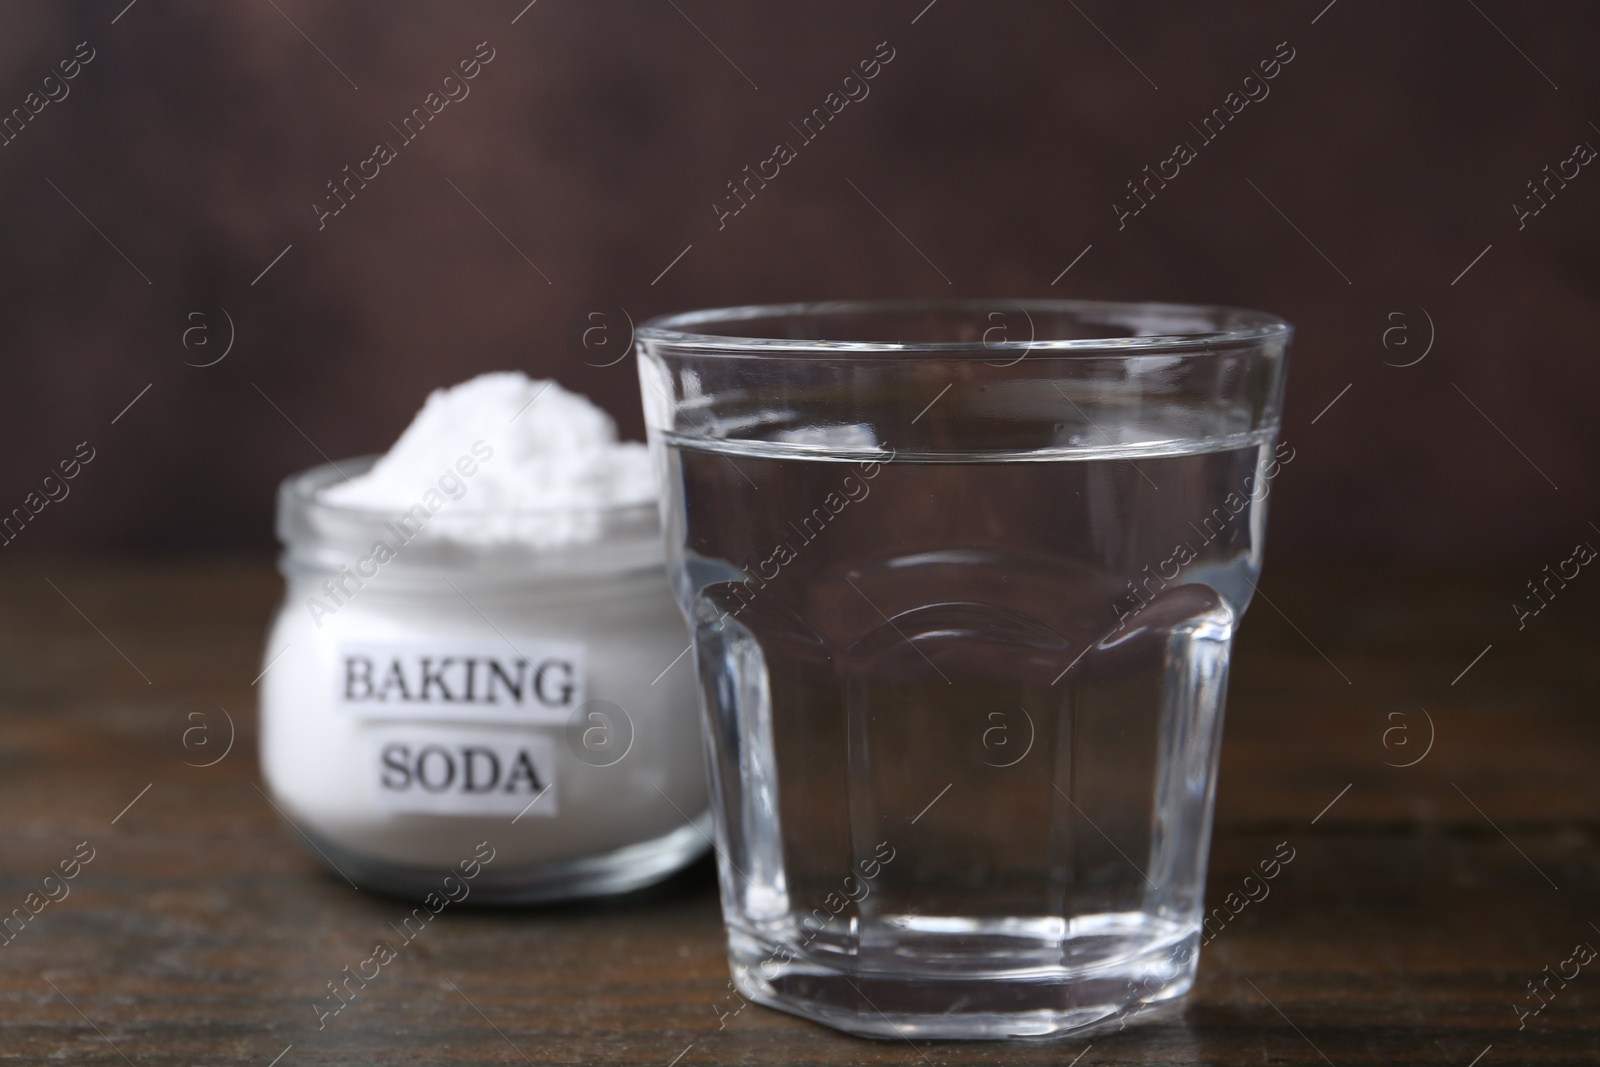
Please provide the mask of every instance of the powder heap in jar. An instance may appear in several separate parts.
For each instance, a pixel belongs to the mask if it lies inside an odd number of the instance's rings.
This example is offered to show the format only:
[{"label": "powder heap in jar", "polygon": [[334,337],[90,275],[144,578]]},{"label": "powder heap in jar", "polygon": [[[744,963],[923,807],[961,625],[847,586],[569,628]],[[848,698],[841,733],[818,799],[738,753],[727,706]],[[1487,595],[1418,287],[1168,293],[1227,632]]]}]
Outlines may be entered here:
[{"label": "powder heap in jar", "polygon": [[[645,444],[618,441],[615,420],[583,396],[565,389],[552,380],[535,380],[520,372],[493,372],[433,392],[394,446],[364,473],[326,488],[321,495],[329,504],[381,511],[403,511],[421,503],[431,512],[448,511],[452,521],[428,524],[422,536],[472,543],[516,541],[544,548],[591,540],[599,529],[594,514],[602,508],[653,501],[657,490]],[[442,496],[449,504],[444,510],[430,501]]]}]

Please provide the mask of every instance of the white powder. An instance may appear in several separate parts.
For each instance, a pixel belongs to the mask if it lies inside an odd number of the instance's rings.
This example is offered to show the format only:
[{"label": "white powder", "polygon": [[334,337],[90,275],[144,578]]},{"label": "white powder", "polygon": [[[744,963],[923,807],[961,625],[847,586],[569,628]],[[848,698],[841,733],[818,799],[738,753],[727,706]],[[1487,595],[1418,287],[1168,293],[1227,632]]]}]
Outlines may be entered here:
[{"label": "white powder", "polygon": [[497,372],[433,393],[393,448],[365,473],[323,489],[310,499],[287,492],[278,498],[287,592],[267,642],[260,685],[260,761],[275,802],[342,875],[388,891],[419,895],[485,840],[497,850],[495,864],[473,886],[474,899],[524,901],[622,891],[657,880],[701,854],[709,840],[708,798],[688,630],[668,586],[655,510],[656,483],[645,445],[618,442],[613,420],[582,396],[518,373]]},{"label": "white powder", "polygon": [[594,514],[598,509],[654,501],[655,480],[645,444],[618,441],[615,420],[585,397],[565,389],[552,380],[535,380],[520,372],[494,372],[433,392],[392,448],[366,472],[326,488],[321,497],[330,504],[399,513],[416,505],[431,493],[447,497],[450,521],[428,525],[423,536],[467,542],[521,541],[544,547],[594,539],[599,528]]}]

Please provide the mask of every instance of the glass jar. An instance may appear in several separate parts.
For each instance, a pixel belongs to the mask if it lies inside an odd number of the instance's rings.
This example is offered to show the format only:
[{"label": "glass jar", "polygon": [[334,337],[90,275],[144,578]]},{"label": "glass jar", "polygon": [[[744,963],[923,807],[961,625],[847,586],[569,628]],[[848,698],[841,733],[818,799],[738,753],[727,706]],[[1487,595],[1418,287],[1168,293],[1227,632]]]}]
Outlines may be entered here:
[{"label": "glass jar", "polygon": [[353,884],[413,898],[435,892],[457,865],[492,853],[470,887],[480,902],[520,903],[624,892],[656,881],[691,862],[710,846],[708,800],[688,635],[666,579],[655,503],[545,513],[478,512],[451,499],[449,476],[402,515],[329,503],[320,490],[371,465],[371,457],[313,469],[285,480],[278,495],[277,528],[286,594],[269,634],[260,681],[260,763],[272,800],[324,862]]}]

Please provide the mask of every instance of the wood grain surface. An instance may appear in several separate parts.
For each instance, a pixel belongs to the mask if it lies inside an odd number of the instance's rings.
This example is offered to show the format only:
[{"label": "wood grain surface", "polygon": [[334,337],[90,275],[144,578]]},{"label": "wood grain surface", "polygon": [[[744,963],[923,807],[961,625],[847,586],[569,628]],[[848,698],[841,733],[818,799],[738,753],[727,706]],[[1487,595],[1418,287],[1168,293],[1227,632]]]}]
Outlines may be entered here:
[{"label": "wood grain surface", "polygon": [[[1600,673],[1590,595],[1568,596],[1519,632],[1507,603],[1525,575],[1486,573],[1281,572],[1272,567],[1244,626],[1235,660],[1208,896],[1218,902],[1283,841],[1295,860],[1202,951],[1198,984],[1187,1000],[1117,1031],[1052,1042],[869,1042],[753,1005],[718,1023],[731,998],[711,865],[703,862],[653,890],[608,902],[517,911],[447,910],[320,1032],[313,1003],[409,909],[326,875],[258,791],[253,679],[279,583],[261,563],[97,562],[39,559],[0,572],[0,913],[19,907],[86,840],[94,856],[0,951],[0,1064],[367,1064],[372,1062],[590,1064],[1307,1064],[1589,1064],[1600,1055],[1600,962],[1562,983],[1576,944],[1600,945],[1600,724],[1592,712]],[[205,708],[211,749],[181,741]]]}]

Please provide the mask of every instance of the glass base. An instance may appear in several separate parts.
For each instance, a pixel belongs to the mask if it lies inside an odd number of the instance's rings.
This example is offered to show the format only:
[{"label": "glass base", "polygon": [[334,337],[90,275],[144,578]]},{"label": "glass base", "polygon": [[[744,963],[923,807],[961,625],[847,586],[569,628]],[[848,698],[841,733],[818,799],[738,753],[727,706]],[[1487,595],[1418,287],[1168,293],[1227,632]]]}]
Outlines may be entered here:
[{"label": "glass base", "polygon": [[1103,937],[1085,938],[1093,944],[1075,946],[1073,937],[1061,944],[1056,959],[1073,959],[1072,966],[1032,966],[982,967],[974,960],[908,969],[905,958],[884,961],[895,973],[875,973],[868,963],[829,965],[810,957],[802,959],[778,944],[753,936],[730,933],[730,965],[736,987],[744,998],[856,1035],[875,1038],[960,1039],[1048,1038],[1127,1024],[1184,995],[1193,984],[1197,962],[1198,932],[1174,930],[1167,937],[1111,947]]},{"label": "glass base", "polygon": [[[691,822],[653,840],[632,845],[604,854],[570,861],[511,867],[486,864],[470,882],[470,893],[461,903],[485,905],[523,905],[626,893],[659,882],[697,859],[710,849],[711,820],[707,811]],[[367,857],[308,834],[324,862],[362,889],[417,902],[431,893],[444,894],[443,879],[448,876],[462,877],[457,870],[411,867]]]}]

